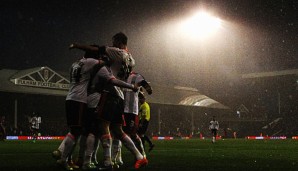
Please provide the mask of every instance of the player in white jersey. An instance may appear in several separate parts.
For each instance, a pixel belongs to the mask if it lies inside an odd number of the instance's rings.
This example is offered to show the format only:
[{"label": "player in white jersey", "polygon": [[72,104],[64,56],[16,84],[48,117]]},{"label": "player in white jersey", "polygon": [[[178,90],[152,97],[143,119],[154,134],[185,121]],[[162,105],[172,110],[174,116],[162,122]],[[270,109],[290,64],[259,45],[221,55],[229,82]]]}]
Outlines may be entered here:
[{"label": "player in white jersey", "polygon": [[103,149],[104,155],[104,161],[103,166],[98,169],[103,169],[112,168],[113,164],[111,158],[111,148],[112,138],[110,132],[109,126],[111,126],[111,130],[116,138],[120,139],[124,141],[124,145],[133,153],[138,160],[143,160],[143,156],[139,152],[129,137],[125,135],[121,128],[122,120],[123,104],[123,100],[118,92],[115,88],[115,83],[111,84],[111,82],[118,81],[117,85],[123,87],[131,89],[138,92],[138,87],[134,87],[133,84],[129,84],[111,77],[112,74],[108,75],[108,68],[105,67],[99,70],[92,82],[91,87],[91,92],[95,91],[100,92],[101,95],[97,110],[97,115],[96,119],[98,128],[96,130],[100,132],[96,133],[99,135]]},{"label": "player in white jersey", "polygon": [[[85,50],[94,51],[107,56],[109,60],[109,65],[111,68],[113,75],[118,79],[125,80],[130,72],[128,68],[129,63],[132,59],[131,54],[127,50],[127,39],[126,35],[120,32],[113,36],[113,47],[105,47],[107,46],[99,47],[93,47],[84,45],[74,44],[74,48]],[[138,168],[147,164],[148,160],[142,156],[133,143],[129,137],[123,132],[122,128],[122,124],[118,119],[120,118],[116,117],[114,118],[108,118],[108,120],[102,119],[101,128],[105,135],[101,136],[101,141],[106,143],[102,143],[102,145],[107,152],[108,157],[106,157],[105,164],[106,166],[111,165],[110,157],[111,143],[110,145],[112,139],[110,135],[109,128],[111,122],[115,123],[111,128],[116,136],[121,139],[124,143],[124,145],[129,146],[130,150],[134,153],[137,160],[135,164],[135,168]],[[106,106],[101,106],[103,110],[108,109],[112,110],[112,106],[105,104],[114,100],[113,108],[117,111],[112,111],[112,112],[118,113],[123,112],[123,104],[124,96],[122,91],[119,87],[115,87],[108,86],[105,92],[108,92],[106,96],[108,97],[108,101],[104,100],[99,104]],[[111,110],[106,110],[108,111],[104,111],[107,115]],[[102,93],[101,95],[101,99],[105,99]],[[117,136],[122,135],[124,136]]]},{"label": "player in white jersey", "polygon": [[[100,134],[98,131],[100,129],[99,125],[101,125],[100,121],[98,120],[95,112],[101,95],[102,94],[98,93],[102,91],[95,92],[93,91],[88,91],[88,99],[87,103],[88,107],[87,117],[84,117],[84,123],[83,129],[84,127],[83,135],[81,138],[80,144],[79,157],[77,164],[81,164],[83,170],[95,169],[97,149],[98,147],[98,138]],[[96,72],[91,74],[91,78],[95,78],[95,82],[88,87],[94,91],[95,87],[101,90],[103,85],[109,87],[114,90],[113,93],[118,94],[119,88],[114,86],[124,87],[129,88],[133,88],[131,85],[124,82],[115,78],[110,70],[110,68],[103,64]],[[136,92],[139,88],[134,88]]]},{"label": "player in white jersey", "polygon": [[[95,135],[95,111],[100,97],[100,93],[94,92],[96,93],[88,94],[87,103],[87,113],[83,119],[83,129],[79,144],[79,146],[80,144],[78,157],[75,163],[77,166],[82,167],[83,170],[88,170],[96,168],[96,165],[98,165],[97,156],[97,152],[99,144],[99,139]],[[91,158],[91,161],[88,159]]]},{"label": "player in white jersey", "polygon": [[72,163],[71,156],[73,151],[82,132],[82,119],[85,114],[86,116],[87,108],[87,89],[90,78],[90,74],[94,67],[101,64],[99,60],[97,59],[98,57],[97,53],[90,52],[86,52],[83,58],[78,60],[72,64],[70,72],[70,88],[65,101],[67,123],[70,130],[61,144],[57,150],[53,152],[53,156],[60,152],[62,157],[58,160],[56,162],[67,170],[72,170],[78,167]]},{"label": "player in white jersey", "polygon": [[120,32],[113,36],[113,46],[95,46],[85,45],[74,43],[72,44],[71,48],[75,48],[80,49],[86,51],[97,53],[102,56],[106,56],[108,60],[108,63],[107,63],[110,67],[114,76],[118,79],[125,80],[130,72],[128,64],[133,60],[132,55],[128,52],[127,45],[127,37],[124,33]]},{"label": "player in white jersey", "polygon": [[30,124],[30,128],[31,134],[33,138],[33,141],[34,143],[37,139],[39,131],[41,121],[41,117],[39,117],[35,114],[34,113],[33,117],[31,117],[29,121]]},{"label": "player in white jersey", "polygon": [[[139,100],[138,95],[140,91],[135,92],[128,89],[124,89],[124,98],[125,96],[124,105],[124,116],[125,122],[123,128],[124,132],[129,135],[134,142],[139,151],[145,156],[146,156],[145,151],[143,147],[142,142],[140,138],[137,133],[137,126],[138,120],[139,104]],[[129,74],[129,75],[127,79],[127,83],[133,84],[137,84],[144,88],[147,92],[148,94],[152,94],[152,88],[142,75],[133,71]],[[113,157],[114,163],[119,164],[117,165],[122,165],[123,163],[121,156],[121,142],[116,140],[115,142],[113,139]]]},{"label": "player in white jersey", "polygon": [[216,140],[217,133],[219,128],[219,123],[218,122],[215,118],[215,116],[212,117],[214,118],[210,121],[209,130],[211,130],[212,136],[212,142],[213,144]]},{"label": "player in white jersey", "polygon": [[92,162],[91,161],[91,157],[96,155],[96,152],[93,154],[96,149],[94,150],[95,145],[94,144],[96,137],[100,137],[101,135],[101,122],[99,119],[98,113],[96,112],[96,108],[99,102],[100,96],[101,98],[102,91],[108,89],[105,87],[110,87],[114,88],[114,86],[118,86],[127,88],[132,89],[137,92],[138,88],[139,87],[135,87],[135,85],[129,84],[120,80],[116,79],[113,75],[110,70],[108,66],[102,66],[98,71],[94,77],[92,84],[90,84],[90,91],[87,92],[91,93],[88,95],[89,115],[92,115],[93,120],[89,121],[90,126],[94,124],[94,128],[93,130],[93,125],[88,136],[84,160],[83,167],[81,168],[86,169],[90,169],[95,168]]}]

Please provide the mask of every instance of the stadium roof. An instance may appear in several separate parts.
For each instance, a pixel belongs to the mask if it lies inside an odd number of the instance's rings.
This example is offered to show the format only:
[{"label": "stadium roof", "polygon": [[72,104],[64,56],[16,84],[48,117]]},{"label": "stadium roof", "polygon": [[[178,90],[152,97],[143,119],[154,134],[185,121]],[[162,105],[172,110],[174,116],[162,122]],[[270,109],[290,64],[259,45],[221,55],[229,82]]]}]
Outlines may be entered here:
[{"label": "stadium roof", "polygon": [[294,75],[298,76],[298,69],[293,69],[291,70],[284,70],[280,71],[264,72],[254,73],[244,74],[240,76],[243,78],[257,78],[268,77],[283,76],[290,75]]},{"label": "stadium roof", "polygon": [[153,93],[151,96],[147,95],[147,98],[149,102],[164,104],[184,105],[195,106],[212,108],[225,109],[229,109],[229,108],[220,103],[215,100],[208,97],[198,92],[198,90],[193,88],[176,86],[167,86],[157,85],[153,83],[151,83],[151,84],[153,88]]},{"label": "stadium roof", "polygon": [[[66,96],[69,86],[69,80],[65,78],[65,74],[60,74],[56,72],[50,68],[45,66],[46,67],[40,67],[32,68],[24,70],[16,70],[4,69],[0,70],[0,92],[22,93],[29,94],[54,95],[52,96]],[[204,95],[199,93],[197,89],[193,88],[185,87],[174,86],[170,85],[168,86],[158,85],[154,83],[151,83],[153,90],[153,95],[147,95],[147,100],[152,103],[164,104],[177,105],[182,105],[197,106],[202,107],[224,109],[229,109],[229,108],[218,102]]]},{"label": "stadium roof", "polygon": [[[66,86],[70,82],[59,74],[47,67],[38,67],[24,70],[14,70],[4,69],[0,70],[0,80],[1,82],[0,87],[0,91],[3,92],[20,93],[49,95],[60,96],[66,96],[68,87],[61,88],[57,88],[57,85],[62,85]],[[53,79],[56,82],[52,82]],[[63,80],[59,81],[56,80]]]}]

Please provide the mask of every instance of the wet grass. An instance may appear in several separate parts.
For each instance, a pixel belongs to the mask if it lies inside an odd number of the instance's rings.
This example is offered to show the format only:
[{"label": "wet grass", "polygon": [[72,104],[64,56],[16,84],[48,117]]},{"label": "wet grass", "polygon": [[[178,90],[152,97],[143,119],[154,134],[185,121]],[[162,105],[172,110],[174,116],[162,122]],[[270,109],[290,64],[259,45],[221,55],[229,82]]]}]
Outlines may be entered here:
[{"label": "wet grass", "polygon": [[[210,140],[189,139],[191,140],[158,140],[154,141],[155,147],[147,156],[150,164],[146,167],[139,170],[162,170],[185,170],[183,171],[194,170],[214,171],[227,170],[297,170],[298,166],[298,140],[261,140],[231,139],[219,140],[213,145]],[[28,141],[9,140],[0,142],[0,171],[13,171],[36,170],[44,171],[51,170],[63,170],[56,165],[54,160],[51,155],[51,152],[58,147],[61,141],[54,140],[38,141],[35,143]],[[134,157],[123,147],[123,156],[124,164],[122,168],[117,170],[133,170]],[[98,154],[99,161],[102,160],[102,151],[100,147]],[[73,155],[77,156],[77,149]]]}]

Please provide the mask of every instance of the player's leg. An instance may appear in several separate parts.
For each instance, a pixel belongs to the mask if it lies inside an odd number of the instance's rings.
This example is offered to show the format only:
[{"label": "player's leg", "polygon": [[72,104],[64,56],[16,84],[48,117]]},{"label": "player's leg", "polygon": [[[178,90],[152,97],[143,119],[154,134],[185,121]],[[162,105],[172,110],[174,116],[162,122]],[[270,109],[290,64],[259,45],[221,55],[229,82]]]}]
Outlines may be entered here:
[{"label": "player's leg", "polygon": [[140,138],[138,134],[134,133],[136,134],[133,134],[130,136],[133,141],[138,149],[141,153],[142,155],[146,157],[145,149],[143,145],[142,139]]},{"label": "player's leg", "polygon": [[210,130],[212,131],[212,143],[215,143],[216,137],[216,130],[214,129]]},{"label": "player's leg", "polygon": [[122,156],[121,152],[122,144],[120,140],[115,138],[116,137],[113,137],[112,146],[112,160],[116,168],[117,166],[117,168],[121,165],[123,165]]},{"label": "player's leg", "polygon": [[98,165],[97,154],[100,142],[99,137],[97,136],[95,136],[94,149],[94,151],[93,151],[91,159],[92,163],[95,163],[93,164]]},{"label": "player's leg", "polygon": [[122,128],[123,119],[122,116],[124,110],[123,107],[123,99],[119,98],[117,99],[115,99],[114,104],[116,104],[113,108],[112,113],[114,114],[112,120],[111,118],[112,123],[111,125],[111,129],[115,138],[119,139],[128,150],[132,152],[136,159],[135,168],[137,169],[148,164],[148,160],[141,154],[137,148],[134,143],[128,135],[124,133],[123,129]]},{"label": "player's leg", "polygon": [[138,132],[137,133],[141,139],[142,144],[144,149],[145,149],[145,141],[146,143],[145,136],[146,128],[143,123],[144,123],[142,120],[142,124],[139,128],[138,126]]},{"label": "player's leg", "polygon": [[[84,113],[86,113],[86,104],[69,100],[71,101],[66,101],[66,111],[67,123],[70,129],[70,132],[66,135],[64,143],[64,149],[61,154],[61,159],[57,160],[57,163],[63,167],[68,170],[72,170],[73,168],[68,164],[72,164],[71,157],[72,154],[74,150],[78,140],[81,134],[82,128],[81,123],[81,119]],[[67,160],[70,159],[70,161]]]},{"label": "player's leg", "polygon": [[[83,120],[87,114],[87,106],[85,103],[77,102],[72,102],[73,104],[71,105],[73,109],[72,113],[72,117],[70,117],[68,125],[70,125],[70,132],[74,138],[74,143],[75,144],[66,146],[66,143],[65,145],[65,149],[70,150],[68,155],[67,158],[67,162],[69,166],[75,169],[77,169],[81,166],[79,166],[73,161],[72,156],[73,153],[75,149],[77,143],[83,133],[83,125],[84,121]],[[73,106],[76,105],[76,107]],[[71,111],[70,109],[69,111]]]},{"label": "player's leg", "polygon": [[77,163],[82,165],[83,170],[95,169],[97,167],[91,162],[91,158],[94,151],[94,144],[96,138],[94,134],[95,130],[94,124],[95,125],[94,121],[95,119],[94,115],[95,108],[89,108],[87,109],[87,113],[83,118],[83,131],[82,136],[87,138],[84,138],[84,141],[81,141],[82,145],[80,145],[80,152],[79,156],[81,156],[78,161],[80,160],[83,162],[81,163]]},{"label": "player's leg", "polygon": [[38,130],[34,128],[32,128],[32,132],[33,142],[35,143],[37,139],[37,136]]},{"label": "player's leg", "polygon": [[217,129],[215,129],[214,134],[214,143],[216,141],[217,133]]},{"label": "player's leg", "polygon": [[66,138],[64,138],[62,142],[60,144],[57,150],[54,150],[52,153],[52,157],[57,160],[60,159],[61,159],[61,155],[62,151],[64,151],[65,144]]},{"label": "player's leg", "polygon": [[90,169],[94,169],[97,167],[94,165],[95,164],[91,162],[91,158],[94,151],[95,135],[93,133],[89,133],[86,140],[86,148],[84,157],[83,164],[82,168],[85,170]]},{"label": "player's leg", "polygon": [[145,120],[143,121],[142,130],[142,134],[143,142],[147,142],[149,145],[149,152],[153,149],[154,145],[150,139],[146,134],[149,124],[149,121]]},{"label": "player's leg", "polygon": [[64,152],[63,150],[61,154],[61,158],[60,160],[69,162],[68,163],[68,164],[73,165],[72,158],[72,154],[74,150],[81,133],[81,127],[79,126],[72,126],[70,127],[70,131],[67,135],[65,139],[64,148]]},{"label": "player's leg", "polygon": [[57,160],[60,159],[61,159],[61,155],[64,150],[65,146],[65,141],[68,139],[64,138],[62,142],[60,144],[57,150],[54,150],[52,153],[53,158]]},{"label": "player's leg", "polygon": [[[144,152],[143,154],[142,146],[139,145],[142,145],[140,138],[138,143],[136,136],[134,135],[136,134],[135,119],[137,115],[129,113],[124,113],[124,115],[122,115],[122,118],[124,118],[123,125],[124,125],[122,128],[125,133],[129,136],[130,136],[133,141],[140,152],[145,156]],[[115,165],[119,167],[119,166],[123,165],[122,155],[121,153],[122,143],[121,141],[117,139],[113,139],[112,158]]]},{"label": "player's leg", "polygon": [[110,123],[111,122],[100,119],[99,122],[98,127],[100,132],[99,134],[100,140],[103,150],[103,166],[100,167],[99,170],[110,169],[111,169],[113,165],[112,160],[111,150],[112,142],[112,137],[110,133],[109,127]]},{"label": "player's leg", "polygon": [[98,127],[96,126],[97,124],[96,119],[97,121],[96,117],[97,118],[96,108],[94,108],[89,111],[91,113],[90,118],[91,118],[90,125],[91,123],[90,130],[90,134],[91,132],[94,136],[94,140],[92,145],[90,142],[90,147],[88,147],[93,149],[94,150],[90,150],[91,154],[91,163],[93,163],[93,165],[98,165],[97,156],[97,152],[99,147],[100,141],[99,136],[99,132],[97,130]]},{"label": "player's leg", "polygon": [[70,131],[66,136],[64,140],[64,149],[61,153],[61,157],[58,161],[57,159],[57,164],[61,165],[63,167],[67,170],[73,170],[73,168],[74,167],[70,166],[71,156],[76,144],[77,140],[77,138],[78,134],[75,132],[79,132],[80,128],[71,127],[70,130]]},{"label": "player's leg", "polygon": [[[118,139],[115,138],[115,136],[113,137],[112,150],[112,160],[116,168],[121,167],[119,166],[123,165],[122,155],[121,150],[122,146],[122,142]],[[128,113],[124,113],[122,116],[123,120],[123,131],[127,133],[130,132],[130,121],[131,123],[130,115]]]},{"label": "player's leg", "polygon": [[136,114],[130,113],[126,113],[124,118],[125,120],[126,126],[123,126],[123,130],[126,134],[130,136],[131,140],[132,139],[136,146],[143,156],[147,156],[146,155],[142,142],[141,138],[139,137],[137,133],[138,117]]},{"label": "player's leg", "polygon": [[83,133],[80,138],[79,145],[79,149],[78,158],[77,158],[75,163],[76,163],[77,166],[82,167],[84,161],[84,157],[86,148],[86,145],[87,137],[85,133]]},{"label": "player's leg", "polygon": [[149,152],[152,151],[152,150],[154,147],[155,146],[147,135],[145,133],[144,138],[144,140],[149,143]]},{"label": "player's leg", "polygon": [[113,136],[114,134],[116,138],[120,139],[124,146],[134,155],[136,159],[135,168],[137,169],[148,164],[148,160],[141,154],[137,148],[134,143],[129,136],[124,133],[122,129],[122,125],[118,123],[116,124],[112,124],[111,127],[112,125]]},{"label": "player's leg", "polygon": [[109,129],[111,117],[112,112],[111,112],[114,106],[113,98],[107,93],[102,93],[96,111],[96,120],[95,125],[96,129],[96,136],[99,137],[101,145],[103,149],[103,162],[102,166],[99,167],[99,170],[110,169],[112,169],[113,165],[112,164],[111,152],[112,144],[112,137],[110,133],[110,127]]}]

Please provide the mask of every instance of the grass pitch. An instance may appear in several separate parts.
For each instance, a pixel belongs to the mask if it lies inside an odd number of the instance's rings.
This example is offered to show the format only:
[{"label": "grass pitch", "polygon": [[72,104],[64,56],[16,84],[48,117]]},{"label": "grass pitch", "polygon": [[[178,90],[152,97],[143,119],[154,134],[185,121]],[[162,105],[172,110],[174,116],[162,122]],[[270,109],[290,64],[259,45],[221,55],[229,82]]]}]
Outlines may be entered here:
[{"label": "grass pitch", "polygon": [[[155,171],[159,170],[168,171],[166,170],[174,171],[203,170],[201,171],[242,170],[298,170],[298,140],[261,140],[231,139],[219,140],[213,145],[210,140],[189,139],[191,140],[159,140],[153,141],[156,147],[149,153],[147,153],[149,162],[148,166],[139,170]],[[47,140],[34,142],[30,141],[5,140],[0,142],[0,171],[25,171],[29,170],[50,171],[63,170],[56,165],[50,153],[57,148],[61,141]],[[133,170],[134,157],[123,147],[123,154],[124,166],[120,170]],[[99,161],[103,160],[101,146],[98,155]],[[74,154],[74,159],[77,154],[77,149]]]}]

